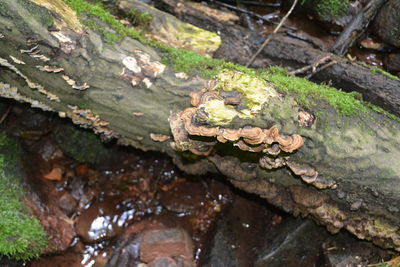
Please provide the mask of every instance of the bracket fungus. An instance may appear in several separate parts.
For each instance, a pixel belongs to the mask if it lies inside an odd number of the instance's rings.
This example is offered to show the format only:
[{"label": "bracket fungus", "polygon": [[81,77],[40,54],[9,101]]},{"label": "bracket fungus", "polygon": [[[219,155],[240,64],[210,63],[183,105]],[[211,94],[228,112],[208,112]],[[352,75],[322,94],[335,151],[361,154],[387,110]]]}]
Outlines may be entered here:
[{"label": "bracket fungus", "polygon": [[171,137],[169,136],[161,134],[151,133],[150,134],[150,138],[154,141],[159,142],[163,142],[169,139]]},{"label": "bracket fungus", "polygon": [[72,113],[68,112],[67,115],[72,119],[73,123],[77,124],[81,127],[91,129],[97,134],[99,134],[101,139],[105,142],[109,141],[114,138],[119,139],[120,135],[113,130],[107,127],[110,123],[100,118],[100,116],[95,114],[89,109],[80,109],[76,106],[67,105],[72,111]]},{"label": "bracket fungus", "polygon": [[261,106],[267,103],[268,99],[280,96],[273,87],[265,81],[234,71],[222,71],[216,79],[207,83],[206,87],[190,94],[192,106],[180,112],[171,112],[169,119],[171,129],[174,139],[172,146],[175,150],[190,151],[196,155],[209,156],[215,151],[214,146],[217,142],[222,143],[229,142],[241,150],[260,154],[259,167],[267,169],[273,169],[285,166],[292,170],[294,174],[301,176],[303,180],[309,183],[315,181],[318,173],[310,167],[306,167],[289,161],[289,154],[303,146],[303,139],[299,134],[282,135],[276,125],[266,128],[254,127],[249,125],[233,128],[227,126],[235,117],[246,118],[252,118],[261,110]]},{"label": "bracket fungus", "polygon": [[43,95],[51,101],[60,102],[60,100],[58,96],[46,90],[43,86],[36,82],[32,81],[15,66],[12,64],[7,61],[9,60],[0,57],[0,66],[5,67],[12,71],[26,82],[27,86],[32,89],[37,91]]}]

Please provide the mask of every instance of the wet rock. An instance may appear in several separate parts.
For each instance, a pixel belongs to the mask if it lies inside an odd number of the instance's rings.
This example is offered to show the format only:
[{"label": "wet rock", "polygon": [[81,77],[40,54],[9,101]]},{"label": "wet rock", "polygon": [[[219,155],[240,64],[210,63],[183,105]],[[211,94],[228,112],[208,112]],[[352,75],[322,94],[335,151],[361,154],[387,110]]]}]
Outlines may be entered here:
[{"label": "wet rock", "polygon": [[185,260],[191,262],[193,261],[193,244],[191,238],[185,230],[178,228],[168,228],[170,229],[150,230],[147,231],[142,234],[142,241],[140,245],[140,258],[143,262],[147,263],[151,262],[157,258],[162,257],[180,257]]},{"label": "wet rock", "polygon": [[267,205],[263,202],[252,201],[243,197],[236,196],[232,204],[227,209],[218,221],[212,236],[209,248],[204,254],[204,259],[201,266],[208,267],[243,266],[253,266],[256,255],[255,251],[260,248],[265,237],[272,228],[274,223],[279,223],[280,219],[278,219],[275,212],[267,208]]},{"label": "wet rock", "polygon": [[234,234],[226,221],[220,221],[217,225],[217,229],[213,237],[211,242],[211,246],[202,266],[207,267],[216,267],[233,266],[237,266],[235,258],[235,247]]},{"label": "wet rock", "polygon": [[50,257],[42,258],[31,263],[30,263],[29,267],[44,267],[48,266],[57,267],[72,267],[85,266],[81,264],[82,259],[79,254],[71,253],[72,252],[68,252],[61,255],[51,256]]},{"label": "wet rock", "polygon": [[18,267],[23,266],[23,262],[8,258],[9,257],[0,257],[0,266],[5,267]]},{"label": "wet rock", "polygon": [[[73,248],[69,249],[64,253],[60,254],[55,254],[42,257],[30,262],[28,265],[30,267],[45,267],[49,266],[54,267],[73,267],[84,266],[82,263],[82,252],[84,249],[84,245],[78,241]],[[24,265],[19,265],[22,266]]]},{"label": "wet rock", "polygon": [[118,241],[114,247],[115,248],[110,257],[110,258],[105,266],[110,267],[116,266],[123,267],[135,266],[140,263],[140,250],[139,252],[141,238],[137,235],[133,235]]},{"label": "wet rock", "polygon": [[310,266],[314,266],[320,256],[321,244],[329,237],[329,233],[322,227],[318,226],[310,220],[288,218],[283,223],[272,232],[270,234],[264,241],[266,246],[258,256],[254,266],[258,267],[262,267],[266,266],[271,267],[279,267],[283,266],[287,267]]},{"label": "wet rock", "polygon": [[377,247],[370,243],[359,240],[352,236],[346,232],[337,235],[331,236],[323,244],[323,250],[324,266],[331,267],[348,267],[367,266],[371,264],[382,262],[382,259],[386,260],[390,259],[389,253]]},{"label": "wet rock", "polygon": [[203,185],[199,183],[189,182],[183,182],[178,184],[170,190],[161,193],[160,202],[167,210],[179,213],[187,213],[191,212],[203,204],[206,198],[207,193]]},{"label": "wet rock", "polygon": [[179,258],[163,257],[159,257],[161,258],[157,258],[148,264],[147,267],[194,267],[195,265],[191,262],[184,260],[178,257]]},{"label": "wet rock", "polygon": [[316,225],[312,220],[296,219],[290,216],[279,226],[272,231],[264,241],[266,245],[262,251],[258,255],[257,260],[254,265],[256,267],[262,267],[266,266],[270,267],[279,266],[291,267],[306,266],[347,267],[369,266],[368,264],[376,263],[388,259],[388,252],[381,249],[368,242],[360,240],[345,231],[335,235],[330,234],[322,227]]},{"label": "wet rock", "polygon": [[21,105],[13,105],[12,109],[7,119],[7,127],[9,132],[14,136],[19,137],[27,141],[31,140],[37,140],[50,131],[50,128],[48,123],[50,120],[49,116],[43,112],[36,110],[32,109],[28,109]]},{"label": "wet rock", "polygon": [[27,152],[29,155],[30,159],[28,164],[34,172],[40,172],[40,178],[50,173],[53,169],[53,163],[56,162],[63,157],[62,151],[58,148],[56,144],[52,139],[46,136],[28,146],[26,146]]},{"label": "wet rock", "polygon": [[[314,17],[321,22],[333,32],[339,31],[352,20],[353,17],[361,7],[360,1],[354,1],[350,4],[349,2],[345,1],[314,0],[305,0],[301,2],[301,3],[305,11],[312,17]],[[293,1],[289,0],[290,1],[285,1],[291,5]]]},{"label": "wet rock", "polygon": [[169,257],[160,257],[162,258],[157,258],[151,262],[146,266],[150,267],[178,267],[178,266],[174,259]]},{"label": "wet rock", "polygon": [[116,241],[113,243],[112,250],[107,253],[110,255],[108,262],[105,266],[108,267],[118,266],[119,267],[129,267],[135,264],[140,264],[140,254],[139,250],[142,237],[140,233],[147,230],[153,230],[166,228],[163,225],[156,221],[152,220],[143,220],[142,222],[136,223],[125,228],[123,232],[118,236]]},{"label": "wet rock", "polygon": [[400,54],[398,53],[393,53],[387,55],[384,60],[385,65],[388,71],[399,72],[400,72]]},{"label": "wet rock", "polygon": [[396,47],[400,47],[400,29],[399,25],[400,17],[400,1],[396,0],[389,0],[381,9],[375,19],[373,27],[375,34],[381,38],[386,42]]},{"label": "wet rock", "polygon": [[69,246],[76,235],[75,230],[73,226],[73,221],[63,213],[56,202],[49,204],[45,204],[33,191],[28,193],[26,203],[32,211],[34,215],[38,218],[46,233],[49,239],[48,245],[44,253],[52,253],[65,251]]},{"label": "wet rock", "polygon": [[82,211],[76,222],[75,227],[77,234],[86,242],[95,242],[110,238],[116,235],[122,228],[123,224],[119,222],[119,218],[122,213],[115,208],[116,204],[108,201],[103,201],[101,202],[96,202],[87,209]]},{"label": "wet rock", "polygon": [[108,161],[112,158],[112,152],[116,151],[103,144],[100,138],[90,131],[82,129],[69,123],[64,123],[58,125],[56,129],[54,130],[53,135],[59,146],[64,153],[70,157],[82,163],[88,163],[93,164],[100,167],[104,163]]},{"label": "wet rock", "polygon": [[77,206],[78,202],[70,193],[66,192],[64,192],[59,199],[59,204],[62,210],[68,215],[72,215],[72,214],[75,210]]}]

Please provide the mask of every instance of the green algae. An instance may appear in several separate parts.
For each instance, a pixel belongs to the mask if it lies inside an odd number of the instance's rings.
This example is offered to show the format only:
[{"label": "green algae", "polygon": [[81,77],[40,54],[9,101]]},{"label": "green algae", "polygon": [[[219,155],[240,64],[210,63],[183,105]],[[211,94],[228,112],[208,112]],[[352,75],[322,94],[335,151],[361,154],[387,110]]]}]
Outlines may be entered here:
[{"label": "green algae", "polygon": [[227,105],[225,105],[223,100],[214,99],[208,101],[202,105],[201,105],[209,116],[208,121],[216,125],[225,125],[230,123],[236,116],[243,117],[243,115],[232,107]]},{"label": "green algae", "polygon": [[240,93],[244,96],[246,101],[246,105],[248,110],[241,111],[248,115],[257,112],[261,110],[263,104],[267,102],[272,97],[277,97],[278,95],[272,84],[268,83],[266,80],[257,78],[256,76],[252,76],[239,71],[223,70],[218,74],[216,78],[217,82],[217,88],[226,91],[236,91]]}]

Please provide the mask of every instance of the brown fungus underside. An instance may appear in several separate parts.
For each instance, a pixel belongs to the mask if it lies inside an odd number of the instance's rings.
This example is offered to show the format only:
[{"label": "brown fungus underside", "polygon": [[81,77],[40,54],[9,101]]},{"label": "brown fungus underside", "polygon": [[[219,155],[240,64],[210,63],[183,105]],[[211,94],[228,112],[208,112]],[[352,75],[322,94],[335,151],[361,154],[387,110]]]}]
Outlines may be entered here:
[{"label": "brown fungus underside", "polygon": [[218,86],[217,80],[213,80],[208,82],[207,86],[198,91],[190,93],[192,107],[187,108],[179,112],[171,112],[169,119],[171,130],[175,139],[171,144],[174,149],[178,151],[189,151],[196,155],[201,156],[211,157],[217,154],[215,146],[218,143],[225,143],[230,142],[233,146],[238,148],[243,151],[259,153],[259,167],[270,170],[286,166],[296,175],[300,176],[306,183],[313,183],[318,176],[318,172],[308,165],[296,163],[290,160],[290,154],[300,148],[304,143],[303,139],[299,134],[285,135],[280,134],[278,127],[275,125],[269,128],[265,128],[255,127],[247,125],[239,128],[230,128],[224,125],[216,125],[210,121],[211,114],[203,107],[208,103],[212,101],[220,101],[226,107],[239,113],[245,104],[245,95],[236,91],[231,91],[217,90]]}]

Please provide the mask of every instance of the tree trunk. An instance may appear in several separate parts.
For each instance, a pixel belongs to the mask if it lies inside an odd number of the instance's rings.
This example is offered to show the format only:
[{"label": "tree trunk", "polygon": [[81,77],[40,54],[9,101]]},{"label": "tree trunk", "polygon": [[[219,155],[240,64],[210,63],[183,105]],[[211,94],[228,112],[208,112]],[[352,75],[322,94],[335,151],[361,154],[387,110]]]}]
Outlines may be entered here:
[{"label": "tree trunk", "polygon": [[[33,106],[55,112],[86,128],[91,128],[105,140],[116,138],[120,144],[128,145],[145,150],[153,150],[167,153],[181,169],[194,174],[219,171],[236,186],[248,192],[255,193],[288,212],[312,218],[334,232],[344,228],[361,238],[371,240],[379,245],[400,250],[400,164],[400,123],[395,119],[367,108],[345,116],[335,109],[336,101],[359,101],[326,88],[332,95],[330,99],[321,98],[311,93],[303,102],[299,102],[297,93],[290,91],[279,93],[280,87],[315,86],[299,79],[276,74],[268,81],[232,70],[222,70],[212,82],[195,76],[188,77],[161,63],[160,55],[166,52],[142,43],[127,36],[111,44],[104,41],[104,29],[93,30],[84,27],[63,2],[46,0],[0,0],[0,95],[29,103]],[[98,19],[82,14],[81,19],[98,22]],[[309,103],[308,108],[302,107],[303,103]]]}]

